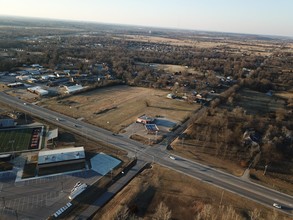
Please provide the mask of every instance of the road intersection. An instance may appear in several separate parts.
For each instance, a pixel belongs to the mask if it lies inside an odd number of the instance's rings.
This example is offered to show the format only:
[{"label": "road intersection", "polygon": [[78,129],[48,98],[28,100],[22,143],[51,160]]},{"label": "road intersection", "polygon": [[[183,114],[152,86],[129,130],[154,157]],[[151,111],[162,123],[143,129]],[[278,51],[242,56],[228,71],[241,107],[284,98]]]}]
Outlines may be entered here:
[{"label": "road intersection", "polygon": [[[200,180],[204,182],[221,188],[272,208],[272,204],[275,202],[282,205],[281,211],[290,215],[293,215],[293,197],[277,191],[267,188],[246,180],[223,172],[202,164],[177,156],[173,160],[169,158],[170,154],[166,149],[166,145],[159,145],[151,147],[137,142],[119,135],[113,135],[111,132],[95,126],[75,119],[42,107],[31,104],[24,105],[19,99],[10,96],[0,92],[0,101],[6,104],[32,115],[69,130],[82,135],[89,139],[96,141],[102,141],[129,152],[129,156],[136,157],[143,161],[150,162],[154,162],[166,167]],[[62,121],[55,119],[57,118],[62,118]]]}]

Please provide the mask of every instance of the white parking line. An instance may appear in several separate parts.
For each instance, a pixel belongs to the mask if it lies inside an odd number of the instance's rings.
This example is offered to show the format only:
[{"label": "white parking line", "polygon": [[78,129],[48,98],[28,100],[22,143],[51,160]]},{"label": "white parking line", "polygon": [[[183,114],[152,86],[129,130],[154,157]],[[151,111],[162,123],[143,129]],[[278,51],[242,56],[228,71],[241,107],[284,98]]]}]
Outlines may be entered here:
[{"label": "white parking line", "polygon": [[31,200],[30,197],[27,197],[27,205],[29,209],[31,205],[31,201],[30,203]]},{"label": "white parking line", "polygon": [[5,206],[7,207],[11,207],[11,202],[12,204],[11,200],[5,200]]},{"label": "white parking line", "polygon": [[14,200],[10,200],[10,206],[8,207],[13,208],[15,207],[15,198]]},{"label": "white parking line", "polygon": [[14,205],[14,209],[17,210],[19,209],[20,199],[21,198],[16,198],[18,199],[15,199]]},{"label": "white parking line", "polygon": [[34,207],[38,207],[38,195],[33,195],[33,205]]},{"label": "white parking line", "polygon": [[24,210],[24,206],[25,202],[24,204],[24,198],[23,197],[21,198],[20,209],[18,210],[23,211]]}]

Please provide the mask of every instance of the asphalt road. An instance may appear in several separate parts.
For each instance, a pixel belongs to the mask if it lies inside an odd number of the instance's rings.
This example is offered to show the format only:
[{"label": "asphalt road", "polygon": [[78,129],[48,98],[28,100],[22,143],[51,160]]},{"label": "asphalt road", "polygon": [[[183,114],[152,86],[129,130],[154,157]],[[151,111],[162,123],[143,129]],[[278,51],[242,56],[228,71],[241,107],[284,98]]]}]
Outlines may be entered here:
[{"label": "asphalt road", "polygon": [[[242,179],[190,160],[176,156],[175,160],[169,159],[169,152],[165,150],[166,146],[162,146],[150,147],[118,135],[114,135],[108,131],[87,123],[72,118],[50,110],[31,104],[25,104],[20,100],[14,97],[9,96],[3,93],[0,93],[0,101],[13,107],[54,124],[82,135],[86,138],[98,141],[103,141],[113,145],[121,149],[128,151],[131,156],[136,156],[141,160],[148,162],[155,162],[166,167],[198,179],[208,184],[212,184],[226,190],[255,201],[272,208],[272,204],[276,202],[282,205],[283,209],[278,210],[293,216],[293,197]],[[56,118],[61,119],[57,122]]]}]

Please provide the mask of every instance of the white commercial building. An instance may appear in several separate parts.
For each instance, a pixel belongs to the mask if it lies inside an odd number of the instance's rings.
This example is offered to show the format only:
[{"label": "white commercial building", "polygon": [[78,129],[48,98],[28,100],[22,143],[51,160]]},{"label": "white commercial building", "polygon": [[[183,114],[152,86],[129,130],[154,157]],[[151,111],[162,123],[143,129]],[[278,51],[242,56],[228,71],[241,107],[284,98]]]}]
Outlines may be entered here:
[{"label": "white commercial building", "polygon": [[85,156],[84,147],[70,147],[72,148],[68,148],[58,149],[54,150],[40,151],[38,157],[38,167],[39,169],[51,167],[66,165],[70,164],[83,163],[85,162]]}]

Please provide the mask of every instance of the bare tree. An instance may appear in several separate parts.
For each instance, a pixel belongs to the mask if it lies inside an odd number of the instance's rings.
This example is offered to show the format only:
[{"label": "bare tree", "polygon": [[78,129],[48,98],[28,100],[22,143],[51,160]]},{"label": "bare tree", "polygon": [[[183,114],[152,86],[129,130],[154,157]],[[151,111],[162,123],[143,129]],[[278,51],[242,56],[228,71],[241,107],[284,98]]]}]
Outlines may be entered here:
[{"label": "bare tree", "polygon": [[171,219],[172,212],[171,211],[165,204],[164,202],[160,202],[160,204],[158,206],[154,215],[154,219],[159,220],[167,220]]},{"label": "bare tree", "polygon": [[254,210],[250,211],[249,210],[249,215],[251,220],[258,220],[259,219],[261,215],[261,211],[255,208]]},{"label": "bare tree", "polygon": [[123,206],[120,210],[121,211],[117,212],[116,217],[115,215],[115,220],[127,220],[129,216],[129,210],[127,206]]}]

